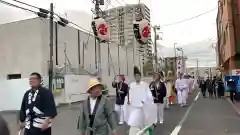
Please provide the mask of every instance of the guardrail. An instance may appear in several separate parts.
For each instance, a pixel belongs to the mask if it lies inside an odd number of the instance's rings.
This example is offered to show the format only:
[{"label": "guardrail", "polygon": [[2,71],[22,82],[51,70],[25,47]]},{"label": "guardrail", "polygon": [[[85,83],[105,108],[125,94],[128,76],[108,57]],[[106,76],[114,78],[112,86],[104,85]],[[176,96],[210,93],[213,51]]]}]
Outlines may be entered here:
[{"label": "guardrail", "polygon": [[153,128],[156,126],[153,124],[151,125],[149,125],[147,126],[136,134],[137,135],[143,135],[147,133],[147,135],[153,135]]}]

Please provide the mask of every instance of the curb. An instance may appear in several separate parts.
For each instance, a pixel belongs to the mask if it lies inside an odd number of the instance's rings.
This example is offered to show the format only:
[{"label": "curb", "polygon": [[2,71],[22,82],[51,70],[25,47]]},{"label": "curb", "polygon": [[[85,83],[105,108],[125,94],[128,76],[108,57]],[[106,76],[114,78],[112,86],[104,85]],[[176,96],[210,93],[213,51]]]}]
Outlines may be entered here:
[{"label": "curb", "polygon": [[231,105],[236,112],[239,117],[240,117],[240,109],[237,108],[234,104],[235,103],[231,103],[233,102],[229,99],[226,100],[231,104]]}]

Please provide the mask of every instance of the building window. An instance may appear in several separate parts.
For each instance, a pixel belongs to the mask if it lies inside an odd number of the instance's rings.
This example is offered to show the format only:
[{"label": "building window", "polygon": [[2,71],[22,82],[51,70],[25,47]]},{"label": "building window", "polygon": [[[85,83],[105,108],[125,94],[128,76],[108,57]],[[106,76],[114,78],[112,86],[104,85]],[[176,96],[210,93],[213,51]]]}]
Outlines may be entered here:
[{"label": "building window", "polygon": [[7,77],[8,80],[17,79],[21,79],[21,74],[8,74]]}]

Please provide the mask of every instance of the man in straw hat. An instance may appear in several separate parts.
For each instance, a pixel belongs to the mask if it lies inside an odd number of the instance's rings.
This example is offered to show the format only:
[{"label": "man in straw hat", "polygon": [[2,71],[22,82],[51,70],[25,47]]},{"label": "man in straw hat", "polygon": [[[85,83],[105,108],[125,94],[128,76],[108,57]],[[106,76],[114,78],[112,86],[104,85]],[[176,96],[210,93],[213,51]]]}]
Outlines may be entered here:
[{"label": "man in straw hat", "polygon": [[88,88],[87,93],[89,93],[88,99],[84,101],[80,110],[80,114],[77,127],[80,131],[82,135],[109,135],[110,131],[109,130],[109,126],[112,131],[112,135],[116,135],[116,131],[117,123],[116,113],[110,100],[103,96],[101,92],[103,85],[96,79],[90,79],[88,84]]},{"label": "man in straw hat", "polygon": [[130,84],[130,87],[127,100],[124,105],[124,112],[125,120],[130,127],[129,135],[135,135],[146,126],[152,124],[156,121],[157,112],[157,108],[153,101],[153,98],[151,93],[149,89],[149,84],[143,81],[141,81],[141,74],[138,68],[136,66],[134,69],[134,73],[135,81]]}]

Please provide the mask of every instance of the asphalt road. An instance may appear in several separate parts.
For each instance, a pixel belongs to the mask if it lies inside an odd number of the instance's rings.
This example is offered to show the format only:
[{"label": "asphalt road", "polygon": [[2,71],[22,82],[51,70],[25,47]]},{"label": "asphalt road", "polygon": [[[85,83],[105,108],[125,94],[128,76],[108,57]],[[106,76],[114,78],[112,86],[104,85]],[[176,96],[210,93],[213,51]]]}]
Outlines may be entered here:
[{"label": "asphalt road", "polygon": [[[154,130],[154,135],[240,135],[240,130],[239,126],[240,124],[240,120],[237,116],[230,104],[226,100],[214,99],[207,99],[209,98],[203,99],[200,95],[197,101],[194,100],[197,94],[197,90],[196,92],[190,95],[188,99],[189,106],[183,108],[178,105],[174,105],[169,109],[165,109],[165,120],[163,125],[158,125]],[[79,133],[76,129],[79,110],[79,104],[74,104],[71,106],[63,106],[58,108],[59,116],[54,120],[53,127],[53,135],[79,135]],[[9,125],[11,131],[11,135],[17,135],[17,120],[16,113],[4,113],[2,114],[7,121]],[[124,125],[120,126],[117,135],[128,135],[128,126]],[[180,129],[176,132],[172,132],[177,130],[175,129]]]},{"label": "asphalt road", "polygon": [[185,122],[182,124],[181,129],[178,135],[240,135],[240,117],[236,115],[235,111],[232,107],[227,100],[221,99],[212,99],[199,97],[199,98],[194,104],[187,117],[186,118]]}]

